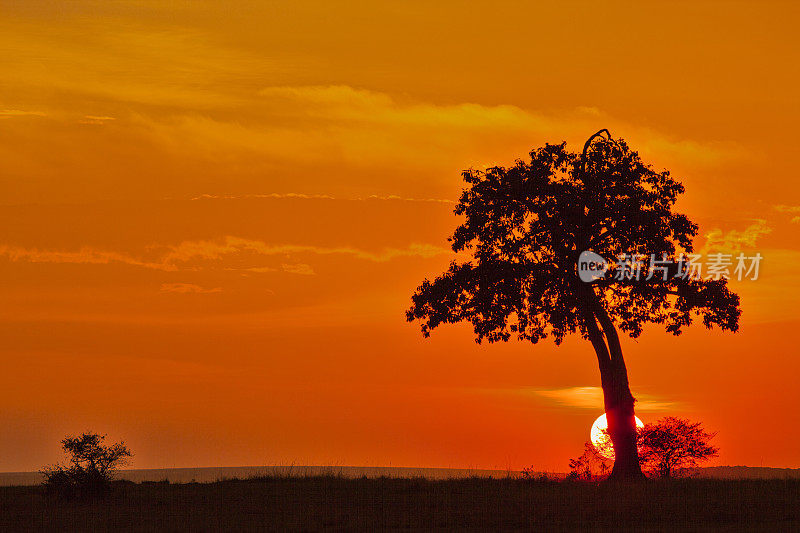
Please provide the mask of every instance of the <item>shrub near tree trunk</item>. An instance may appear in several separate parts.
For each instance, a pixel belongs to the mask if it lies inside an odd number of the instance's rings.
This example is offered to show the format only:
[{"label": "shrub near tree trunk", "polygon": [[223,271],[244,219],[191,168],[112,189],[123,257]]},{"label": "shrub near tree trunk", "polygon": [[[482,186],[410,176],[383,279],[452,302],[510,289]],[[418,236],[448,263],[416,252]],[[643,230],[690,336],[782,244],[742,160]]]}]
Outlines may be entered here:
[{"label": "shrub near tree trunk", "polygon": [[583,453],[578,457],[569,461],[570,472],[567,479],[572,480],[582,480],[589,481],[605,479],[610,472],[612,461],[606,457],[602,455],[592,443],[586,441]]},{"label": "shrub near tree trunk", "polygon": [[717,434],[706,432],[699,421],[693,423],[688,420],[674,417],[665,417],[654,423],[647,424],[639,430],[639,453],[642,464],[655,476],[667,478],[673,477],[684,469],[698,466],[699,462],[705,461],[718,455],[719,449],[709,442]]},{"label": "shrub near tree trunk", "polygon": [[[650,477],[672,478],[681,475],[686,469],[696,467],[701,463],[717,456],[720,449],[709,443],[716,434],[707,432],[702,427],[702,422],[695,422],[670,416],[645,425],[637,430],[637,442],[638,454],[642,467]],[[569,461],[570,472],[567,479],[593,481],[605,479],[609,473],[612,460],[607,457],[607,450],[598,447],[590,442],[585,442],[583,454]]]}]

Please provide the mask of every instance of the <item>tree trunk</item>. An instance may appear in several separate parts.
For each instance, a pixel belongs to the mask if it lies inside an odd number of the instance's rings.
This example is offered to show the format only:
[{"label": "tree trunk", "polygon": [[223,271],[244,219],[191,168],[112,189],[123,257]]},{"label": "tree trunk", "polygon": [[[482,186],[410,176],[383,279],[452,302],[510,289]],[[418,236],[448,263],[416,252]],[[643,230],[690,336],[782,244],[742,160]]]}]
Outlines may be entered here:
[{"label": "tree trunk", "polygon": [[584,320],[592,343],[597,354],[601,376],[601,381],[604,398],[604,404],[608,425],[608,432],[612,442],[615,454],[614,464],[609,480],[639,480],[644,478],[639,461],[637,444],[634,405],[635,401],[630,391],[626,367],[616,329],[612,321],[593,290],[589,288],[587,295],[587,308],[584,312]]},{"label": "tree trunk", "polygon": [[614,447],[615,459],[610,478],[618,480],[640,479],[644,477],[641,471],[638,454],[634,408],[634,400],[629,388],[626,368],[624,362],[620,365],[612,363],[611,367],[601,371],[601,379],[604,396],[604,403],[608,426],[608,431]]}]

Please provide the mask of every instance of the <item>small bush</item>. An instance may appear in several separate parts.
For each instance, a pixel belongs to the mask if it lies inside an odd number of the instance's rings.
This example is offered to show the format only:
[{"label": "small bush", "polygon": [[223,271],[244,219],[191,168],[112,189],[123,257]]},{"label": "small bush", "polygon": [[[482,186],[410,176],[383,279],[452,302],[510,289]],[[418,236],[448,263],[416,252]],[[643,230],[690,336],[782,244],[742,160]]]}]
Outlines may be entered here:
[{"label": "small bush", "polygon": [[552,477],[545,472],[537,471],[534,466],[530,466],[525,468],[521,471],[520,479],[527,481],[532,481],[545,483],[546,482],[551,482],[556,480],[556,478]]},{"label": "small bush", "polygon": [[85,433],[76,437],[67,437],[61,441],[62,447],[69,456],[68,465],[58,464],[42,468],[40,472],[44,477],[43,485],[48,493],[60,496],[100,496],[107,492],[118,468],[126,464],[132,453],[123,442],[108,445],[102,444],[106,436],[93,433]]},{"label": "small bush", "polygon": [[612,461],[606,457],[589,442],[584,443],[584,452],[578,457],[569,461],[570,472],[567,479],[573,481],[598,481],[606,478],[610,472],[612,465]]}]

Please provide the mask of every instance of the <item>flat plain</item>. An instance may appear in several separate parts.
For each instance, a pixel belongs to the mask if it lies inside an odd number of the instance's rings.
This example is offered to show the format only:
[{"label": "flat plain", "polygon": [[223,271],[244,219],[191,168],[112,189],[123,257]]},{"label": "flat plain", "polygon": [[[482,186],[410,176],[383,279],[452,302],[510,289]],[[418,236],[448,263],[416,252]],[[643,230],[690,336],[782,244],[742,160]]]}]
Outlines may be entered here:
[{"label": "flat plain", "polygon": [[45,494],[41,486],[0,487],[0,529],[17,531],[72,530],[93,531],[203,531],[436,530],[536,530],[769,531],[800,531],[800,480],[742,480],[688,479],[622,484],[478,477],[443,480],[416,478],[351,478],[332,476],[265,477],[242,480],[226,480],[210,483],[116,482],[106,498],[65,498]]}]

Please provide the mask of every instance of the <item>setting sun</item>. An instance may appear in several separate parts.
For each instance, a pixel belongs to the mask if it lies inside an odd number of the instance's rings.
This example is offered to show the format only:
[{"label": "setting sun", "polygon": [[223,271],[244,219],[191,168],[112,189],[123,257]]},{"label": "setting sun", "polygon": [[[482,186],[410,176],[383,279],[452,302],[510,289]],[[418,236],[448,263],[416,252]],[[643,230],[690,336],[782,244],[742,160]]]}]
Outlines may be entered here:
[{"label": "setting sun", "polygon": [[[344,477],[498,477],[644,481],[648,477],[800,477],[800,425],[784,422],[800,418],[800,189],[796,156],[800,140],[800,2],[662,2],[376,1],[4,0],[0,19],[0,485],[64,483],[67,493],[85,481],[186,481],[285,475],[289,464],[315,476],[338,464]],[[445,530],[473,525],[469,519],[443,518],[423,506],[369,530],[408,524]],[[550,522],[486,520],[485,529],[576,529],[550,517]],[[539,489],[523,486],[508,501],[531,513]],[[688,449],[674,465],[663,449],[677,434]],[[266,517],[262,529],[324,529],[323,522],[271,524]],[[280,502],[293,488],[263,497],[260,487],[248,502]],[[651,428],[661,432],[644,455],[637,440]],[[351,529],[354,523],[332,520],[332,529]],[[577,529],[603,529],[607,524],[583,523]],[[100,470],[91,454],[108,455]],[[350,492],[324,489],[321,498]],[[400,484],[385,494],[406,494]]]},{"label": "setting sun", "polygon": [[[607,431],[608,427],[607,417],[605,413],[595,420],[591,427],[590,434],[590,441],[597,451],[605,458],[613,460],[615,456],[613,447]],[[634,417],[637,429],[644,427],[644,423],[637,417]]]}]

